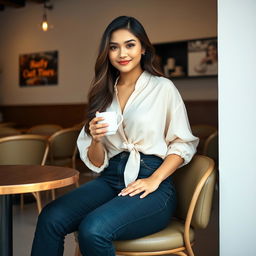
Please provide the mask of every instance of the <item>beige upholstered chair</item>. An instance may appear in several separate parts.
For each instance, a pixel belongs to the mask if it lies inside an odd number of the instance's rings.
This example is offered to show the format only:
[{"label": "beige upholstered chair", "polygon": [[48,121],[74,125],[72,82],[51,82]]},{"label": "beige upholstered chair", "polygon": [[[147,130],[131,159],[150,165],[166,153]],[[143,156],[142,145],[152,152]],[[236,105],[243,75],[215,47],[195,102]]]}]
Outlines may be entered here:
[{"label": "beige upholstered chair", "polygon": [[22,133],[18,130],[12,127],[4,126],[0,126],[0,138],[3,137],[15,135],[18,135]]},{"label": "beige upholstered chair", "polygon": [[[15,136],[11,136],[0,138],[0,164],[3,165],[44,165],[48,154],[49,146],[47,139],[45,137],[38,135],[17,135]],[[42,205],[39,192],[35,192],[31,194],[33,194],[36,199],[37,203],[38,211],[40,212],[42,208]],[[23,204],[23,199],[22,202]]]},{"label": "beige upholstered chair", "polygon": [[204,145],[203,154],[211,158],[215,161],[216,165],[218,165],[218,136],[218,132],[214,132],[216,133],[211,134],[206,140]]},{"label": "beige upholstered chair", "polygon": [[191,127],[193,135],[194,135],[200,139],[199,144],[197,148],[198,155],[199,154],[203,154],[203,151],[206,139],[212,134],[216,132],[217,132],[217,128],[215,126],[202,124],[197,124],[199,125],[192,125]]},{"label": "beige upholstered chair", "polygon": [[74,157],[76,153],[76,144],[77,138],[80,132],[80,128],[74,127],[70,128],[68,128],[60,130],[55,133],[51,136],[49,138],[50,145],[49,160],[51,165],[65,166],[69,166],[70,167],[75,168],[75,161]]},{"label": "beige upholstered chair", "polygon": [[62,126],[55,124],[42,124],[38,125],[35,125],[28,129],[26,133],[29,134],[36,134],[40,135],[49,136],[58,131],[62,129]]},{"label": "beige upholstered chair", "polygon": [[[216,176],[216,172],[214,168],[214,161],[206,156],[196,155],[189,164],[176,171],[173,175],[175,185],[177,190],[178,204],[177,210],[175,216],[167,227],[161,231],[148,236],[137,239],[122,241],[115,241],[116,254],[127,256],[131,255],[136,256],[161,255],[169,255],[171,254],[185,256],[194,256],[192,246],[195,242],[195,237],[196,229],[206,228],[208,224],[210,216],[214,189]],[[76,251],[76,256],[80,255],[78,247]]]},{"label": "beige upholstered chair", "polygon": [[[75,170],[76,166],[76,157],[77,149],[76,144],[77,138],[80,132],[80,128],[74,127],[70,128],[68,128],[60,130],[53,134],[49,139],[50,147],[49,154],[49,158],[47,162],[51,165],[73,167]],[[53,200],[55,197],[54,190],[53,189],[52,194]],[[77,188],[79,186],[78,181],[76,184]]]}]

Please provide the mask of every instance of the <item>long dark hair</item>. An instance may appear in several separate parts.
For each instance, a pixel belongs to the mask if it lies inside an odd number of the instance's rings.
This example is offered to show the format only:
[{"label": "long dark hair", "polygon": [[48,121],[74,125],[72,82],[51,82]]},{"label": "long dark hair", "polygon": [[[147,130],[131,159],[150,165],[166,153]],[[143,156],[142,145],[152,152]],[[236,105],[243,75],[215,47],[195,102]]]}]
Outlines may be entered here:
[{"label": "long dark hair", "polygon": [[142,25],[139,21],[132,17],[124,16],[119,16],[110,23],[105,30],[102,37],[99,49],[99,51],[95,66],[95,75],[89,92],[88,99],[88,105],[86,123],[85,127],[85,131],[89,134],[89,123],[95,116],[96,111],[104,112],[111,103],[113,99],[114,91],[114,84],[116,80],[119,75],[119,71],[111,64],[108,57],[109,51],[109,45],[111,36],[113,32],[119,29],[126,29],[139,39],[143,48],[145,52],[141,59],[141,65],[142,69],[147,71],[153,75],[160,76],[164,75],[158,70],[158,64],[156,61],[154,48],[150,42],[146,33]]}]

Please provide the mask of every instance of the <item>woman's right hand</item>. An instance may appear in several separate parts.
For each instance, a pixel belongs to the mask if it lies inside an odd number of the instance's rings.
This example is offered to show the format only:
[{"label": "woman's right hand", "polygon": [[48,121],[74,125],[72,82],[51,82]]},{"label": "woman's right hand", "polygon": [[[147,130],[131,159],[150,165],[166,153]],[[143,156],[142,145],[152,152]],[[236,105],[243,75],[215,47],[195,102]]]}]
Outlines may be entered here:
[{"label": "woman's right hand", "polygon": [[103,137],[104,137],[107,131],[107,127],[110,126],[106,123],[100,123],[100,124],[97,122],[104,120],[104,118],[102,117],[95,117],[90,121],[89,126],[90,133],[92,137],[95,142],[100,142],[102,138]]}]

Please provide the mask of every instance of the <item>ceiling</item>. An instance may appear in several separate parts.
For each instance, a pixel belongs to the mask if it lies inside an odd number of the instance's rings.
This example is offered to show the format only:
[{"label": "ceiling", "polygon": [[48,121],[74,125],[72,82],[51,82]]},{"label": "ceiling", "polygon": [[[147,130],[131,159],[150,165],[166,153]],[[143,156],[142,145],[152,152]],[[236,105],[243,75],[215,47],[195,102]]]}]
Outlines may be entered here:
[{"label": "ceiling", "polygon": [[43,4],[44,2],[48,2],[48,0],[0,0],[0,11],[3,11],[8,8],[21,8],[25,7],[27,2],[32,2],[40,4]]}]

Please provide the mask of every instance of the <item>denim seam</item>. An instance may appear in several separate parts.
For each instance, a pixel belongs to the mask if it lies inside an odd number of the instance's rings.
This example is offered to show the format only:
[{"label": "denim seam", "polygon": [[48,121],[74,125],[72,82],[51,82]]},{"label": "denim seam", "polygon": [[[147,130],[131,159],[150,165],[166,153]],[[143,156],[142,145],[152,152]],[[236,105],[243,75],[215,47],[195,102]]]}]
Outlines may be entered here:
[{"label": "denim seam", "polygon": [[167,204],[171,197],[170,195],[164,204],[164,206],[158,210],[157,210],[154,212],[150,214],[142,216],[143,217],[138,218],[135,220],[129,221],[131,222],[126,223],[119,227],[111,233],[111,235],[112,237],[114,233],[115,233],[122,228],[132,223],[134,223],[144,218],[146,218],[154,215],[164,210],[165,209]]},{"label": "denim seam", "polygon": [[152,168],[147,165],[143,159],[141,159],[141,163],[143,166],[151,171],[154,171],[158,168]]}]

